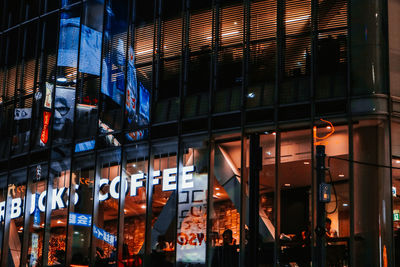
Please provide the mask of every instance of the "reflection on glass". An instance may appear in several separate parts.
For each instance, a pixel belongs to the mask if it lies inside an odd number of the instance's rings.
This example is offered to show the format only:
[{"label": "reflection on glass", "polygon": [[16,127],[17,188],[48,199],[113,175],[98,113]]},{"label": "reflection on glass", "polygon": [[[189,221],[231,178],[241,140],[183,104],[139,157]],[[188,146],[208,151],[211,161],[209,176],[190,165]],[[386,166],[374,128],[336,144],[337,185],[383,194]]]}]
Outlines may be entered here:
[{"label": "reflection on glass", "polygon": [[128,193],[125,198],[124,215],[124,238],[122,252],[123,262],[128,266],[143,266],[144,243],[145,239],[146,197],[146,182],[148,175],[148,145],[138,145],[133,147],[128,148],[126,152],[126,162],[125,169],[123,173],[123,179],[126,180],[129,185]]},{"label": "reflection on glass", "polygon": [[78,202],[69,207],[68,228],[68,240],[67,257],[71,257],[66,261],[72,264],[85,265],[89,264],[90,246],[92,217],[94,178],[94,165],[95,159],[93,155],[86,156],[74,159],[73,164],[73,170],[71,178],[70,199],[76,202],[76,194],[78,197]]},{"label": "reflection on glass", "polygon": [[208,149],[206,144],[201,142],[189,142],[185,144],[183,158],[183,166],[178,186],[178,214],[176,258],[178,266],[205,266],[206,256],[206,239],[207,217],[207,199],[208,177]]},{"label": "reflection on glass", "polygon": [[29,266],[40,266],[42,263],[42,259],[44,236],[44,221],[45,213],[41,209],[41,203],[39,207],[39,200],[43,194],[46,194],[47,184],[47,173],[48,169],[46,164],[41,164],[30,168],[28,177],[29,181],[29,185],[27,195],[27,197],[30,209],[29,225],[28,258]]},{"label": "reflection on glass", "polygon": [[27,172],[26,169],[23,169],[10,173],[8,188],[8,193],[7,202],[12,204],[11,205],[7,204],[10,209],[6,209],[6,217],[11,218],[10,222],[8,226],[8,244],[9,248],[8,253],[8,266],[20,266],[22,244],[22,240],[24,229],[24,213],[25,207],[26,185]]},{"label": "reflection on glass", "polygon": [[[65,188],[70,188],[70,159],[68,156],[69,147],[62,147],[54,148],[52,152],[52,159],[49,176],[51,188],[51,195],[46,196],[48,202],[45,206],[51,210],[46,212],[50,215],[50,226],[47,230],[48,240],[45,239],[44,250],[47,254],[42,255],[47,257],[47,265],[52,266],[54,265],[65,264],[66,240],[66,231],[68,208],[68,194],[60,195],[61,190],[68,190]],[[52,198],[55,193],[56,198]],[[39,203],[42,203],[41,199],[39,199]],[[58,198],[59,202],[56,201]],[[46,263],[46,258],[44,262]]]},{"label": "reflection on glass", "polygon": [[54,108],[53,131],[53,139],[55,143],[62,143],[72,138],[73,122],[74,111],[75,99],[75,88],[58,86],[57,85],[54,103]]},{"label": "reflection on glass", "polygon": [[153,153],[154,157],[153,166],[153,194],[152,198],[151,237],[151,266],[168,266],[173,264],[175,259],[176,221],[176,186],[177,158],[176,154],[177,143],[172,143],[168,145],[165,144],[153,147]]},{"label": "reflection on glass", "polygon": [[[92,246],[96,247],[95,265],[100,266],[104,265],[111,266],[115,266],[117,261],[117,256],[116,252],[117,248],[118,216],[119,206],[119,201],[121,189],[120,174],[120,162],[121,154],[120,150],[110,151],[104,152],[99,156],[98,163],[101,167],[100,176],[99,204],[95,206],[98,207],[97,213],[97,217],[94,221],[93,230],[94,240]],[[126,185],[123,186],[127,189]]]},{"label": "reflection on glass", "polygon": [[210,246],[209,251],[211,266],[229,266],[233,267],[238,266],[239,258],[240,232],[240,216],[239,212],[240,204],[240,196],[241,180],[240,176],[241,148],[241,141],[234,141],[232,142],[222,143],[216,144],[214,155],[214,176],[210,181],[212,184],[212,200],[209,206],[211,210],[210,213],[211,232],[209,234],[209,242]]},{"label": "reflection on glass", "polygon": [[276,212],[274,207],[274,203],[276,194],[275,189],[275,150],[276,136],[273,132],[260,135],[260,145],[262,148],[262,170],[260,171],[259,192],[259,234],[258,249],[260,252],[258,266],[272,266],[274,257],[274,243],[276,239],[275,235],[276,221]]}]

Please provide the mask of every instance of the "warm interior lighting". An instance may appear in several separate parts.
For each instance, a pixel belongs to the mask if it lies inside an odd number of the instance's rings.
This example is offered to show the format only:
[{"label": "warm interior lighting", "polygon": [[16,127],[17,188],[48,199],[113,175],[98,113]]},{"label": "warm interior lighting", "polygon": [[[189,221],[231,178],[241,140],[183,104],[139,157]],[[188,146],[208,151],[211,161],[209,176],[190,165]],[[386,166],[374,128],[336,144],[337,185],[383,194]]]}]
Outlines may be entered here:
[{"label": "warm interior lighting", "polygon": [[310,15],[305,15],[307,16],[303,16],[288,20],[286,20],[286,23],[294,22],[304,20],[306,20],[310,18]]},{"label": "warm interior lighting", "polygon": [[[230,32],[222,34],[220,35],[223,37],[228,36],[236,34],[240,34],[239,33],[238,31],[232,31],[234,32]],[[210,39],[213,37],[210,36],[205,39]]]},{"label": "warm interior lighting", "polygon": [[290,187],[292,185],[289,183],[285,183],[284,186],[286,187]]},{"label": "warm interior lighting", "polygon": [[144,209],[146,208],[146,205],[142,205],[141,208]]},{"label": "warm interior lighting", "polygon": [[150,50],[146,50],[138,52],[135,54],[139,55],[151,52],[154,50],[152,49],[148,49]]},{"label": "warm interior lighting", "polygon": [[309,165],[310,163],[306,161],[305,163],[304,161],[304,165]]},{"label": "warm interior lighting", "polygon": [[346,175],[342,174],[337,175],[340,177],[344,177]]}]

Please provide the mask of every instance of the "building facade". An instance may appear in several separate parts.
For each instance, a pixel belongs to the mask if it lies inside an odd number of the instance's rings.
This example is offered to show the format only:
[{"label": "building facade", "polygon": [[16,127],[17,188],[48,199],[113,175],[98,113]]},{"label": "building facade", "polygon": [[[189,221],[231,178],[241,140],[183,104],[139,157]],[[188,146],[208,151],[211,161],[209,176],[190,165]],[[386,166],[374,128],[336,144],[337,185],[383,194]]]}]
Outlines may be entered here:
[{"label": "building facade", "polygon": [[[327,0],[38,0],[4,0],[0,4],[0,266],[317,266],[321,235],[325,266],[400,266],[400,67],[399,24],[400,5],[394,1]],[[325,170],[320,174],[316,151],[318,144],[326,149]],[[319,179],[325,179],[329,193],[321,194]],[[320,229],[321,217],[325,223],[325,212],[329,222]]]}]

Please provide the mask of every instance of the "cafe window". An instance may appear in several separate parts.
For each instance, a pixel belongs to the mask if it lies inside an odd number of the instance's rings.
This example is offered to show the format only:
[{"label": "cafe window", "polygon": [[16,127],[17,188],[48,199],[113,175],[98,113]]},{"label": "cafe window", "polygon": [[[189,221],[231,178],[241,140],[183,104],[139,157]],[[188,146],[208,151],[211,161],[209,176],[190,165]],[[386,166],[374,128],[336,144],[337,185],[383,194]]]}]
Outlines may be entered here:
[{"label": "cafe window", "polygon": [[92,257],[95,257],[95,265],[107,264],[111,265],[117,263],[117,248],[118,224],[120,198],[124,195],[128,188],[126,183],[121,181],[121,153],[120,149],[109,151],[104,151],[98,155],[97,169],[100,173],[96,174],[99,184],[98,192],[94,193],[98,195],[95,205],[92,233]]},{"label": "cafe window", "polygon": [[[46,194],[47,190],[48,164],[39,164],[32,167],[29,170],[27,193],[27,202],[29,209],[28,232],[23,236],[27,236],[28,246],[24,249],[28,249],[27,254],[28,255],[27,260],[30,266],[36,267],[37,266],[41,266],[43,257],[43,249],[45,222],[45,213],[40,209],[39,204],[39,200],[42,195]],[[41,208],[43,203],[40,203]]]},{"label": "cafe window", "polygon": [[89,264],[90,256],[90,246],[93,205],[94,183],[95,169],[94,165],[95,159],[94,154],[73,159],[71,181],[69,191],[69,202],[74,204],[69,206],[68,222],[67,257],[67,263],[82,265]]},{"label": "cafe window", "polygon": [[241,176],[240,172],[241,164],[241,140],[222,142],[215,143],[211,164],[213,167],[213,177],[210,178],[210,187],[212,196],[208,204],[210,210],[209,213],[210,232],[208,236],[208,260],[212,266],[237,266],[239,259],[239,248],[241,240],[240,229],[241,186]]},{"label": "cafe window", "polygon": [[331,188],[331,197],[330,202],[326,204],[326,223],[325,221],[327,247],[326,248],[326,261],[328,265],[343,265],[348,264],[347,252],[349,249],[350,227],[350,208],[352,204],[350,202],[349,183],[350,179],[349,174],[349,144],[348,129],[347,125],[337,125],[319,121],[314,129],[314,144],[320,144],[325,146],[326,161],[325,166],[327,167],[325,179],[326,183],[330,184]]},{"label": "cafe window", "polygon": [[392,125],[392,134],[391,138],[392,142],[391,147],[392,145],[392,166],[394,167],[392,170],[392,187],[393,209],[393,231],[394,241],[395,261],[397,265],[400,261],[400,168],[400,144],[399,140],[400,136],[399,137],[400,131],[400,124],[398,120],[393,120]]},{"label": "cafe window", "polygon": [[[7,188],[8,190],[7,183],[7,173],[1,173],[0,176],[0,205],[4,206],[5,207],[7,199]],[[0,214],[1,215],[3,215],[0,218],[0,240],[2,240],[3,240],[4,234],[5,218],[5,214]],[[0,242],[0,246],[1,250],[3,248],[3,244],[2,241]]]},{"label": "cafe window", "polygon": [[311,226],[312,216],[312,167],[311,149],[312,145],[311,132],[308,128],[304,130],[281,132],[280,148],[279,167],[279,179],[278,188],[280,196],[280,216],[278,220],[280,227],[278,232],[280,241],[280,262],[287,264],[308,265],[311,261],[311,250],[312,246],[311,241],[312,230]]},{"label": "cafe window", "polygon": [[123,210],[124,215],[123,230],[122,261],[129,266],[143,266],[146,230],[146,212],[147,208],[146,197],[146,187],[148,183],[148,151],[149,153],[148,145],[141,144],[129,147],[124,152],[124,156],[126,160],[125,166],[122,173],[122,179],[128,186],[128,192],[126,195]]},{"label": "cafe window", "polygon": [[26,196],[26,191],[27,187],[26,183],[27,175],[27,169],[24,168],[10,173],[9,178],[7,198],[7,205],[5,217],[6,223],[5,233],[9,236],[4,237],[3,242],[8,242],[2,246],[4,247],[8,247],[7,257],[3,254],[3,264],[7,262],[5,258],[8,257],[8,266],[20,266],[21,260],[22,243],[24,230],[24,216]]},{"label": "cafe window", "polygon": [[176,189],[177,183],[177,142],[164,142],[161,144],[155,144],[152,148],[152,152],[153,158],[151,163],[153,175],[150,182],[151,198],[151,215],[150,222],[151,226],[150,233],[150,243],[146,245],[150,255],[151,266],[166,266],[175,263],[176,230],[177,228],[176,221],[177,193]]},{"label": "cafe window", "polygon": [[45,196],[41,197],[44,199],[39,198],[39,209],[44,212],[46,212],[45,231],[45,235],[43,247],[43,263],[49,266],[60,264],[65,264],[67,235],[66,237],[67,229],[68,208],[69,204],[68,197],[72,187],[70,182],[71,174],[71,162],[70,155],[71,147],[66,145],[66,146],[53,147],[49,172],[49,187]]},{"label": "cafe window", "polygon": [[204,265],[206,261],[207,207],[208,178],[209,166],[209,154],[207,142],[200,138],[198,139],[190,139],[184,142],[181,168],[179,169],[178,198],[178,213],[176,249],[176,262],[179,264],[195,264]]}]

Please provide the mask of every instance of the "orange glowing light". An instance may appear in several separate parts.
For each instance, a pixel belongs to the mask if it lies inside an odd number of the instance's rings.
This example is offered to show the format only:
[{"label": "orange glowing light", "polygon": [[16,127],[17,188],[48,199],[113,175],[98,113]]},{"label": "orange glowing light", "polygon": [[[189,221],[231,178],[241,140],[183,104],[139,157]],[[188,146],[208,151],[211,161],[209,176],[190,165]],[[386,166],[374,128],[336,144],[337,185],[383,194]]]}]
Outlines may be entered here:
[{"label": "orange glowing light", "polygon": [[[335,131],[335,129],[332,123],[329,121],[323,119],[319,119],[323,122],[327,123],[328,125],[327,129],[328,129],[331,131],[325,135],[321,137],[317,136],[317,128],[315,125],[313,128],[313,136],[315,141],[315,145],[317,145],[321,144],[321,141],[322,140],[324,140],[331,136]],[[320,140],[320,141],[316,141],[319,140]]]}]

